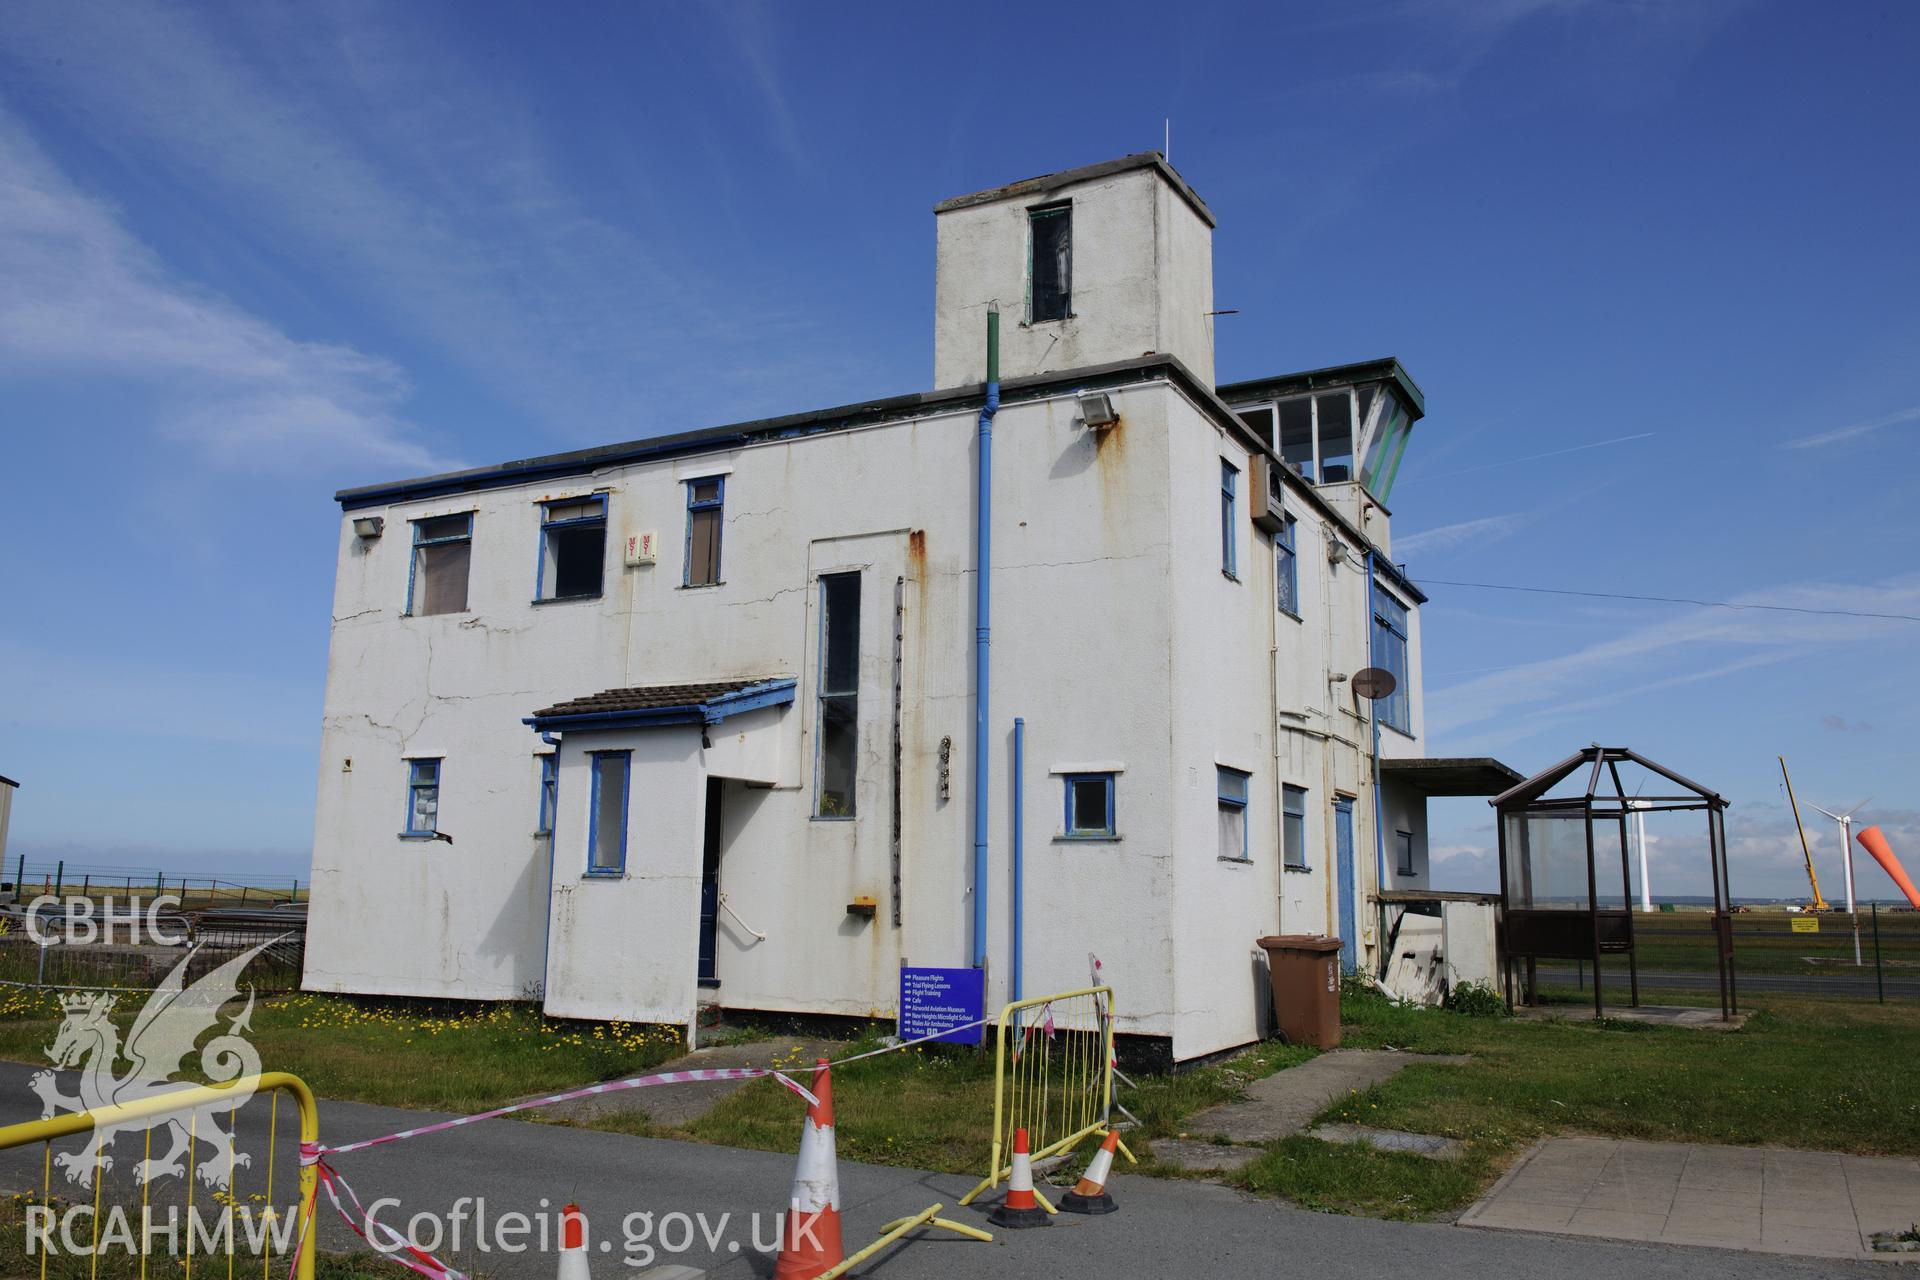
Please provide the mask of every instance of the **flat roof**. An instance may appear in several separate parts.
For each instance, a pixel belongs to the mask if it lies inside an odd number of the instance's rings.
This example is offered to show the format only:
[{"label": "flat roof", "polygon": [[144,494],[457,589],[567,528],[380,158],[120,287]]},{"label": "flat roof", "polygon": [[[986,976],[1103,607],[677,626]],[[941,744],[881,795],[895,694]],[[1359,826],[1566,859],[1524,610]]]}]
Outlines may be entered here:
[{"label": "flat roof", "polygon": [[943,200],[934,206],[935,215],[986,204],[1042,196],[1104,177],[1139,169],[1153,169],[1194,209],[1210,228],[1218,225],[1209,207],[1158,151],[1148,151],[1098,163],[1055,172]]},{"label": "flat roof", "polygon": [[1388,758],[1381,759],[1380,764],[1384,776],[1409,786],[1429,796],[1491,796],[1499,794],[1524,780],[1522,774],[1492,757]]},{"label": "flat roof", "polygon": [[0,785],[6,785],[17,789],[20,784],[16,781],[10,778],[0,775]]},{"label": "flat roof", "polygon": [[1225,384],[1218,388],[1220,396],[1230,403],[1287,396],[1325,387],[1384,381],[1393,383],[1407,402],[1416,421],[1425,415],[1424,394],[1396,358],[1389,357]]}]

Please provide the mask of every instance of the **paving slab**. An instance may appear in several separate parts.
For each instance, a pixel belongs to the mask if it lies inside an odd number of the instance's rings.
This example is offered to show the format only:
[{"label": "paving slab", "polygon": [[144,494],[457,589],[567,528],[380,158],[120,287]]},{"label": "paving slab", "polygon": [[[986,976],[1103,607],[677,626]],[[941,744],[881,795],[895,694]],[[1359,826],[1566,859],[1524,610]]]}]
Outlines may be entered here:
[{"label": "paving slab", "polygon": [[1890,1260],[1915,1256],[1875,1251],[1873,1233],[1902,1228],[1920,1215],[1920,1161],[1774,1149],[1580,1138],[1545,1140],[1526,1154],[1459,1222],[1460,1226],[1598,1237],[1619,1241],[1697,1245],[1831,1259]]},{"label": "paving slab", "polygon": [[1152,1143],[1153,1158],[1157,1162],[1194,1172],[1229,1172],[1238,1170],[1263,1153],[1261,1147],[1239,1146],[1196,1140],[1166,1139]]},{"label": "paving slab", "polygon": [[1210,1107],[1190,1117],[1186,1127],[1190,1133],[1222,1136],[1234,1143],[1262,1144],[1304,1132],[1318,1114],[1340,1098],[1383,1082],[1408,1066],[1420,1063],[1461,1064],[1471,1059],[1453,1055],[1423,1055],[1387,1050],[1341,1050],[1326,1053],[1251,1083],[1243,1099]]},{"label": "paving slab", "polygon": [[1457,1139],[1347,1124],[1329,1124],[1314,1127],[1308,1131],[1308,1136],[1330,1143],[1367,1145],[1379,1150],[1399,1152],[1448,1161],[1458,1161],[1465,1156],[1465,1145]]}]

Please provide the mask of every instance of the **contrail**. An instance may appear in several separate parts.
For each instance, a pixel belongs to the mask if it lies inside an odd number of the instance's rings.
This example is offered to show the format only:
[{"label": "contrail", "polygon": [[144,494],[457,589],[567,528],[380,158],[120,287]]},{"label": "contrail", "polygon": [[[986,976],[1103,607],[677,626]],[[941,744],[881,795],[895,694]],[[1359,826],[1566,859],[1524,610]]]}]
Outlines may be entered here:
[{"label": "contrail", "polygon": [[1657,433],[1645,432],[1501,461],[1449,472],[1419,476],[1422,481],[1457,476],[1520,463],[1538,460],[1650,438]]}]

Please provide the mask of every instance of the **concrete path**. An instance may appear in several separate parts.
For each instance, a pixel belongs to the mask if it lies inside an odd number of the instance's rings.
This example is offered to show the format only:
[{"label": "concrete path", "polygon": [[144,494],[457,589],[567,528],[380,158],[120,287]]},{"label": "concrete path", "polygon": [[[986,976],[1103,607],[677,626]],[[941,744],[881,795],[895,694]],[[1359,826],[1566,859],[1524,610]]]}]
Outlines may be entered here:
[{"label": "concrete path", "polygon": [[1466,1057],[1373,1050],[1342,1050],[1323,1054],[1249,1084],[1244,1099],[1207,1108],[1191,1117],[1185,1127],[1190,1135],[1220,1136],[1235,1144],[1264,1144],[1304,1131],[1321,1111],[1350,1093],[1373,1087],[1415,1063],[1463,1064]]},{"label": "concrete path", "polygon": [[[545,1116],[575,1122],[617,1114],[636,1114],[663,1128],[682,1128],[705,1115],[715,1104],[752,1081],[703,1082],[592,1096],[543,1109]],[[777,1037],[765,1040],[700,1049],[658,1066],[648,1073],[703,1069],[771,1067],[791,1073],[808,1073],[819,1056],[831,1057],[846,1050],[845,1041]]]},{"label": "concrete path", "polygon": [[1909,1255],[1874,1253],[1869,1240],[1874,1231],[1907,1229],[1920,1215],[1920,1161],[1761,1148],[1639,1142],[1591,1138],[1557,1138],[1542,1141],[1460,1220],[1460,1225],[1636,1241],[1684,1244],[1835,1259],[1893,1259]]}]

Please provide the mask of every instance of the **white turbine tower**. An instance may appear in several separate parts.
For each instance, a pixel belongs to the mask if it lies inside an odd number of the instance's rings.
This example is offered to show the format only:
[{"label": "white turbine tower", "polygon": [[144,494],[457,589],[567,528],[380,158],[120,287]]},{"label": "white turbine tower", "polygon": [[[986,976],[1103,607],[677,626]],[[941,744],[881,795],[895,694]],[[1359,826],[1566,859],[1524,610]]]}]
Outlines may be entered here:
[{"label": "white turbine tower", "polygon": [[1851,829],[1854,815],[1871,802],[1871,796],[1841,813],[1835,813],[1816,805],[1809,806],[1836,822],[1840,828],[1847,909],[1853,921],[1854,945],[1856,966],[1863,964],[1855,899]]}]

